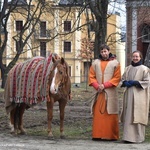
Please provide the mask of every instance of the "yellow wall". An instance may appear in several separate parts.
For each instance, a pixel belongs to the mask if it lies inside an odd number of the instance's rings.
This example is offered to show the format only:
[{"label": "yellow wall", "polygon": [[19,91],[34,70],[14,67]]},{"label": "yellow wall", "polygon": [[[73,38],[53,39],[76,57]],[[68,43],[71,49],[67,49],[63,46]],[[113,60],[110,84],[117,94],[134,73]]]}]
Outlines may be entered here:
[{"label": "yellow wall", "polygon": [[[78,58],[78,53],[81,48],[81,40],[86,37],[87,37],[87,26],[83,27],[79,30],[75,31],[74,33],[70,33],[67,35],[62,35],[64,34],[63,27],[63,23],[66,19],[71,21],[73,25],[76,20],[79,11],[77,7],[71,8],[71,11],[68,16],[68,8],[56,7],[51,8],[51,12],[54,12],[52,16],[51,13],[46,13],[41,16],[41,21],[46,21],[47,23],[47,29],[52,31],[52,34],[55,36],[57,33],[57,31],[62,34],[52,40],[50,39],[43,40],[47,42],[47,49],[48,53],[47,54],[51,52],[55,52],[59,54],[61,56],[65,58],[71,68],[72,77],[71,78],[72,83],[79,83],[86,80],[83,76],[85,71],[85,70],[83,62]],[[16,32],[13,30],[15,29],[14,25],[16,20],[24,20],[24,23],[25,22],[24,18],[16,13],[12,13],[10,18],[8,26],[9,28],[9,38],[10,40],[8,42],[9,46],[7,46],[7,55],[11,54],[15,54],[15,50],[14,43],[12,39],[12,36],[14,36]],[[34,35],[30,38],[28,45],[29,43],[30,47],[28,46],[25,47],[26,50],[30,50],[28,52],[24,53],[19,57],[23,59],[18,60],[22,61],[26,60],[24,58],[30,58],[34,56],[32,54],[40,55],[40,50],[39,45],[42,40],[38,39],[36,39]],[[111,35],[110,34],[118,31],[116,23],[117,21],[118,16],[114,15],[112,15],[112,16],[108,18],[108,23],[107,27],[108,31],[107,32],[107,36]],[[64,54],[63,47],[63,42],[65,41],[71,41],[72,51],[70,52],[65,52]],[[112,52],[116,54],[116,51],[117,43],[113,43],[111,42],[116,41],[117,38],[120,38],[115,35],[112,36],[112,41],[109,40],[108,44],[112,43],[111,44],[111,48]],[[80,24],[81,25],[86,23],[86,18],[85,13],[83,13],[80,18],[81,19]],[[94,42],[95,35],[94,37],[94,32],[91,32],[91,38]],[[35,30],[39,30],[39,26],[37,26]],[[7,59],[7,64],[9,63],[9,59]],[[31,49],[34,48],[33,50]]]}]

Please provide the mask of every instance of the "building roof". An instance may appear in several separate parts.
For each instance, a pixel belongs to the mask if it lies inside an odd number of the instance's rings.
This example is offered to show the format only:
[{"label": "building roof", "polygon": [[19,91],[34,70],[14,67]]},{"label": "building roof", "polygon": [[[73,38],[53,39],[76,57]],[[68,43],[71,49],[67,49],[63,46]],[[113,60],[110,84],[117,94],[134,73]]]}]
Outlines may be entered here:
[{"label": "building roof", "polygon": [[77,5],[82,5],[83,4],[83,0],[60,0],[59,5],[74,5],[72,6]]},{"label": "building roof", "polygon": [[12,4],[13,3],[14,5],[18,4],[16,5],[27,5],[27,4],[26,0],[15,0],[12,2],[10,1],[9,4]]},{"label": "building roof", "polygon": [[126,32],[121,32],[121,42],[126,42]]}]

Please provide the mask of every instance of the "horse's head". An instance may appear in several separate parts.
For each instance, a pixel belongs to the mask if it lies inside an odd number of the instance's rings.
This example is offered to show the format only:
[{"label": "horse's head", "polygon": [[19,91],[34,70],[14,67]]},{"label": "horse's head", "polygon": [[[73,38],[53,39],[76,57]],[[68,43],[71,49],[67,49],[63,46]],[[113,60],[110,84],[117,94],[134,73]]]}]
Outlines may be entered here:
[{"label": "horse's head", "polygon": [[50,81],[50,93],[55,94],[57,94],[59,87],[63,85],[65,81],[66,80],[64,80],[67,75],[66,71],[66,67],[65,63],[66,65],[64,58],[57,59],[57,60],[53,58],[53,70],[51,74]]}]

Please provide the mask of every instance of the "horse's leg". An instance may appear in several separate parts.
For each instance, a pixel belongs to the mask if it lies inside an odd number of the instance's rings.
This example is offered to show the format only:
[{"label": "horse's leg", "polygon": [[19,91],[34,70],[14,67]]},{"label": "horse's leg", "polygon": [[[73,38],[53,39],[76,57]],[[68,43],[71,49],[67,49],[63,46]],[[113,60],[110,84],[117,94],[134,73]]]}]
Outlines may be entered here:
[{"label": "horse's leg", "polygon": [[16,109],[14,115],[14,130],[15,134],[18,134],[18,128],[19,114],[19,110],[20,104],[18,104],[15,109]]},{"label": "horse's leg", "polygon": [[15,108],[11,110],[10,115],[10,122],[11,134],[14,134],[15,132],[14,126],[15,122],[15,116],[16,108]]},{"label": "horse's leg", "polygon": [[64,120],[65,108],[67,101],[60,100],[59,103],[60,117],[60,138],[65,138],[64,133]]},{"label": "horse's leg", "polygon": [[49,138],[53,138],[52,130],[51,125],[53,117],[53,108],[54,102],[51,98],[50,102],[47,102],[47,111],[48,125],[48,136]]},{"label": "horse's leg", "polygon": [[26,104],[25,103],[21,103],[19,109],[19,116],[18,125],[18,129],[19,129],[21,134],[26,134],[26,133],[23,127],[23,116],[26,106]]}]

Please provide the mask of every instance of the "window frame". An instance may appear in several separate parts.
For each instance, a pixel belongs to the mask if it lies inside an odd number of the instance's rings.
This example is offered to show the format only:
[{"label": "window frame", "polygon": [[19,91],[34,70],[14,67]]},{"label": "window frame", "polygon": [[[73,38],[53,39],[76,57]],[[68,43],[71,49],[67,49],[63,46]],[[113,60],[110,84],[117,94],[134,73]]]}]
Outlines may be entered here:
[{"label": "window frame", "polygon": [[72,75],[72,70],[71,72],[72,68],[71,66],[68,66],[68,71],[70,78]]},{"label": "window frame", "polygon": [[15,23],[15,31],[21,31],[23,28],[23,21],[21,20],[16,20]]},{"label": "window frame", "polygon": [[63,46],[64,50],[62,51],[67,52],[71,52],[71,42],[69,41],[64,41],[64,48]]},{"label": "window frame", "polygon": [[41,21],[40,24],[40,37],[46,37],[47,36],[46,33],[46,28],[47,24],[46,21]]},{"label": "window frame", "polygon": [[70,32],[71,30],[71,21],[64,21],[64,32]]},{"label": "window frame", "polygon": [[[149,43],[150,41],[150,25],[146,24],[144,24],[142,30],[142,34],[141,32],[142,36],[142,42]],[[146,34],[147,34],[147,35],[146,36]]]},{"label": "window frame", "polygon": [[40,56],[46,57],[46,46],[47,46],[46,42],[40,42]]}]

